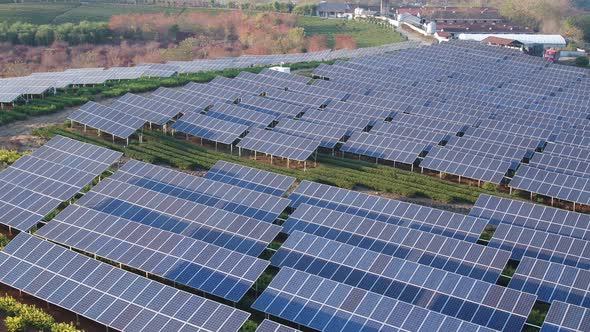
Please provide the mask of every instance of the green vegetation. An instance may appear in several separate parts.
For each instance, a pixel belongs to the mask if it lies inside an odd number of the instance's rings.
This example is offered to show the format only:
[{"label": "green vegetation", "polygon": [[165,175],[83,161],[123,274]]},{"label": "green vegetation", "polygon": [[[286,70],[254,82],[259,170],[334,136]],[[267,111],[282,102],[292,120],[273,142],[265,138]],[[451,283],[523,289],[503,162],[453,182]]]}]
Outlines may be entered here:
[{"label": "green vegetation", "polygon": [[0,21],[5,21],[11,23],[19,21],[37,24],[49,24],[53,22],[56,17],[78,6],[74,4],[57,4],[39,3],[17,4],[12,3],[10,4],[0,4]]},{"label": "green vegetation", "polygon": [[4,234],[0,234],[0,250],[2,250],[10,241],[10,239],[5,235]]},{"label": "green vegetation", "polygon": [[588,66],[589,62],[589,61],[588,57],[584,56],[580,56],[575,59],[575,63],[577,66],[584,67]]},{"label": "green vegetation", "polygon": [[543,323],[544,321],[550,305],[546,303],[538,301],[535,304],[528,317],[527,322],[529,324],[540,327]]},{"label": "green vegetation", "polygon": [[78,331],[72,323],[57,323],[53,317],[42,310],[33,305],[22,304],[12,297],[8,296],[0,297],[0,314],[7,316],[4,322],[6,330],[9,332],[17,332],[34,330],[41,331],[64,332],[74,332]]},{"label": "green vegetation", "polygon": [[251,320],[249,320],[240,328],[239,332],[255,332],[258,326],[259,325],[255,322]]},{"label": "green vegetation", "polygon": [[44,46],[48,46],[57,41],[67,42],[71,45],[75,45],[85,43],[97,44],[104,43],[111,40],[113,36],[113,32],[109,30],[107,22],[93,22],[83,21],[76,24],[69,23],[57,25],[37,25],[29,23],[16,22],[12,23],[4,22],[0,24],[0,42],[7,42],[13,45]]},{"label": "green vegetation", "polygon": [[[339,158],[327,155],[319,155],[317,167],[304,170],[271,165],[222,152],[216,152],[200,146],[156,132],[148,131],[144,133],[144,143],[132,142],[126,149],[105,139],[90,137],[67,129],[63,126],[52,126],[34,131],[37,135],[47,138],[52,137],[57,134],[124,152],[127,157],[151,163],[169,165],[185,170],[207,170],[218,160],[224,160],[295,177],[301,180],[308,180],[332,185],[350,189],[361,187],[377,191],[396,194],[408,197],[423,197],[446,203],[457,202],[463,202],[474,203],[481,193],[492,193],[487,190],[463,184],[453,183],[433,177],[425,176],[419,173],[402,170],[388,166],[375,164],[370,162]],[[505,194],[493,193],[500,196]]]},{"label": "green vegetation", "polygon": [[366,22],[329,19],[324,19],[316,17],[306,17],[302,16],[297,18],[297,26],[304,28],[306,36],[323,35],[327,38],[329,48],[333,48],[335,44],[335,37],[338,35],[350,35],[356,42],[358,48],[375,46],[403,41],[404,39],[400,34],[395,32],[390,28],[386,28]]},{"label": "green vegetation", "polygon": [[0,149],[0,168],[3,168],[9,166],[21,157],[27,153],[23,153],[16,151],[12,150]]}]

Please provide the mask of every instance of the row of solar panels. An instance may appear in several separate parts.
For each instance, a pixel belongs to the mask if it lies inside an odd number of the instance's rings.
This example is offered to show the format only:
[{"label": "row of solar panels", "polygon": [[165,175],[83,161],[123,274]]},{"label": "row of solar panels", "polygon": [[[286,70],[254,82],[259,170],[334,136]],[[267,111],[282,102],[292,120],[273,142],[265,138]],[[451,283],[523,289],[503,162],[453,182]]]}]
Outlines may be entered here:
[{"label": "row of solar panels", "polygon": [[[411,86],[400,85],[400,91],[393,95],[389,84],[387,94],[381,78],[370,76],[362,82],[371,81],[372,96],[368,96],[368,90],[360,91],[355,85],[363,73],[377,74],[381,69],[399,65],[391,60],[414,60],[425,48],[421,48],[378,57],[377,66],[368,57],[319,69],[321,76],[330,75],[331,80],[310,83],[308,78],[265,70],[261,76],[243,72],[235,79],[218,78],[207,85],[190,84],[180,91],[161,90],[153,94],[168,103],[174,115],[183,107],[192,113],[210,107],[207,116],[195,113],[182,117],[171,129],[225,144],[231,144],[249,132],[237,147],[296,160],[307,160],[318,147],[333,148],[346,136],[350,136],[341,147],[342,151],[408,164],[418,161],[423,168],[493,183],[507,182],[511,173],[519,169],[511,186],[586,205],[590,200],[585,169],[580,169],[581,160],[550,160],[554,164],[568,166],[544,167],[547,155],[534,152],[548,142],[557,146],[553,151],[572,146],[581,155],[589,132],[583,124],[554,119],[551,112],[518,112],[511,108],[498,110],[498,104],[471,113],[464,107],[448,107],[456,101],[461,105],[474,102],[444,94],[445,103],[433,102],[430,94],[417,98],[424,106],[416,106],[417,99],[402,105],[397,103]],[[497,65],[497,51],[479,47],[471,43],[445,46],[452,51],[444,56],[474,56],[461,54],[474,49],[493,55],[490,61]],[[343,80],[341,71],[334,72],[333,68],[345,68],[354,64],[350,77]],[[519,168],[520,162],[531,158],[539,170],[524,166]],[[133,131],[126,127],[119,129],[120,135],[130,135]],[[93,122],[101,124],[104,131],[108,121],[101,117]],[[277,122],[274,132],[259,130]],[[468,81],[447,82],[456,85],[472,83]],[[300,121],[280,118],[302,116]],[[568,183],[574,190],[563,188],[562,183]],[[78,115],[73,117],[87,122],[91,121]],[[363,131],[368,126],[375,126],[368,132]],[[546,179],[558,179],[550,185]],[[382,123],[383,119],[391,119],[391,123]],[[230,102],[241,100],[236,106]],[[144,125],[137,120],[136,127]],[[457,132],[464,136],[456,137]]]},{"label": "row of solar panels", "polygon": [[154,64],[146,63],[131,67],[113,67],[108,69],[98,68],[83,68],[67,70],[63,72],[46,72],[36,73],[23,77],[0,79],[0,103],[13,103],[23,96],[34,95],[40,95],[50,92],[55,93],[56,89],[66,88],[72,86],[103,84],[108,81],[134,79],[142,77],[169,77],[179,73],[189,73],[210,70],[220,70],[232,68],[241,68],[286,63],[293,63],[317,61],[325,61],[340,58],[350,58],[375,54],[380,54],[410,47],[417,47],[420,43],[412,42],[404,42],[361,49],[349,50],[345,49],[333,51],[330,50],[312,53],[242,56],[235,58],[225,58],[210,60],[180,61],[172,61],[165,64]]},{"label": "row of solar panels", "polygon": [[[238,301],[267,267],[268,262],[256,258],[280,231],[290,234],[286,241],[269,263],[282,269],[252,307],[256,309],[319,330],[379,330],[442,331],[458,329],[479,330],[521,330],[537,297],[546,302],[559,301],[584,308],[590,305],[586,293],[590,286],[587,233],[590,224],[587,215],[490,196],[482,196],[468,216],[305,181],[287,199],[281,198],[294,182],[292,178],[219,161],[203,179],[137,161],[130,161],[35,233],[38,237],[21,234],[7,248],[2,256],[2,282],[111,327],[127,330],[159,330],[168,325],[182,329],[210,328],[209,324],[227,324],[227,330],[240,326],[248,314],[196,297],[190,301],[184,292],[174,290],[90,259],[44,241],[40,237],[233,301]],[[89,161],[81,164],[84,170],[101,170],[105,167],[91,163],[94,157],[103,160],[109,151],[59,137],[47,144],[60,149],[50,156],[65,165],[76,161],[70,154],[83,148]],[[215,306],[227,320],[185,312],[179,304],[205,300],[204,306]],[[507,289],[494,285],[510,258],[522,261]],[[498,226],[488,247],[476,243],[487,224]],[[296,209],[282,227],[270,224],[288,204]],[[40,190],[35,179],[14,174],[14,183],[29,184]],[[38,161],[21,159],[20,165],[31,172]],[[50,159],[49,155],[35,153],[31,156]],[[44,189],[57,184],[45,184]]]},{"label": "row of solar panels", "polygon": [[[264,312],[314,329],[326,331],[374,329],[379,330],[419,330],[440,331],[487,328],[508,331],[520,331],[537,299],[552,304],[542,331],[552,331],[559,328],[586,332],[590,305],[589,243],[587,235],[590,224],[588,215],[483,194],[469,215],[476,218],[464,223],[459,219],[421,213],[416,209],[400,207],[403,203],[315,183],[303,182],[290,197],[297,208],[283,226],[290,237],[271,259],[271,264],[282,268],[267,290],[258,298],[253,307]],[[488,246],[474,244],[478,237],[470,238],[459,232],[467,225],[489,225],[496,225],[496,230]],[[520,262],[507,288],[494,285],[509,258]],[[484,228],[470,229],[476,234]],[[408,214],[399,214],[398,209]]]}]

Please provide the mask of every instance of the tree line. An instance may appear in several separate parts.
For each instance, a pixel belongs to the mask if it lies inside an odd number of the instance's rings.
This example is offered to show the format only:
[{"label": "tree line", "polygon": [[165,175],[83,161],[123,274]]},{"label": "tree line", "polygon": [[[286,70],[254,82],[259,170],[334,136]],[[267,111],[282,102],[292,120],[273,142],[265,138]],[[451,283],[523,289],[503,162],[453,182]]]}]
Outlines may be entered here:
[{"label": "tree line", "polygon": [[68,23],[57,25],[36,25],[28,23],[18,22],[12,23],[4,22],[0,23],[0,41],[14,45],[41,46],[48,46],[57,41],[66,42],[71,45],[75,45],[87,43],[94,44],[102,44],[112,41],[114,31],[110,30],[107,22],[93,22],[83,21],[77,24]]}]

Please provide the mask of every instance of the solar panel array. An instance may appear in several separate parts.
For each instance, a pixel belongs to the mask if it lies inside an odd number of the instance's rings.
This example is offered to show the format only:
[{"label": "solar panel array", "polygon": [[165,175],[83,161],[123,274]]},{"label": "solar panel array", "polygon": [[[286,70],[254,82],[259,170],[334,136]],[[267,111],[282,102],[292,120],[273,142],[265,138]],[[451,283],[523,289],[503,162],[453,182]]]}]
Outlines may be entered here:
[{"label": "solar panel array", "polygon": [[263,293],[254,303],[252,307],[265,313],[276,316],[319,331],[458,331],[492,331],[490,329],[470,323],[426,309],[348,285],[285,267],[281,269],[277,275]]},{"label": "solar panel array", "polygon": [[196,113],[191,113],[183,116],[169,128],[173,130],[193,136],[224,144],[231,144],[246,132],[249,128],[247,125],[239,124]]},{"label": "solar panel array", "polygon": [[159,283],[87,257],[25,233],[21,233],[8,244],[0,254],[0,282],[114,329],[124,331],[237,331],[249,317],[248,313]]},{"label": "solar panel array", "polygon": [[218,161],[204,176],[204,178],[237,186],[248,189],[279,196],[283,195],[289,190],[296,180],[294,177],[286,176],[266,171],[256,169],[223,161]]},{"label": "solar panel array", "polygon": [[109,107],[127,114],[131,114],[144,120],[144,121],[159,125],[164,125],[172,119],[182,113],[181,109],[168,103],[129,93],[117,99],[114,103],[112,103]]},{"label": "solar panel array", "polygon": [[0,173],[0,222],[5,225],[21,231],[27,231],[38,223],[47,215],[58,207],[62,202],[70,199],[93,180],[105,171],[121,157],[122,153],[80,142],[61,136],[56,136],[43,146],[27,156],[21,158],[8,168]]},{"label": "solar panel array", "polygon": [[410,203],[380,197],[309,181],[303,181],[289,197],[292,201],[291,206],[296,207],[304,203],[370,219],[393,224],[399,224],[415,228],[422,223],[422,229],[448,236],[467,240],[475,243],[487,224],[486,220],[470,217],[460,214]]},{"label": "solar panel array", "polygon": [[266,221],[271,223],[289,206],[290,200],[265,193],[229,184],[190,175],[177,171],[137,161],[130,160],[117,172],[108,179],[125,183],[194,202],[232,212],[256,219]]},{"label": "solar panel array", "polygon": [[226,248],[255,256],[259,255],[276,236],[282,228],[278,226],[241,215],[144,188],[108,179],[105,179],[79,200],[77,204],[91,209],[139,223],[187,236]]},{"label": "solar panel array", "polygon": [[489,220],[491,225],[508,224],[528,228],[585,240],[590,240],[590,215],[565,210],[551,207],[484,194],[481,194],[474,206],[470,211],[469,215]]},{"label": "solar panel array", "polygon": [[68,117],[68,120],[91,127],[124,139],[128,138],[145,125],[146,120],[137,116],[129,114],[126,110],[116,109],[90,101],[82,106]]},{"label": "solar panel array", "polygon": [[553,303],[553,301],[561,301],[572,304],[590,308],[590,271],[587,269],[581,269],[557,263],[525,257],[520,263],[509,284],[509,288],[525,291],[537,295],[540,300],[549,303]]},{"label": "solar panel array", "polygon": [[360,132],[352,135],[342,146],[340,151],[356,154],[368,156],[380,159],[408,164],[413,164],[422,152],[426,149],[426,145],[422,143],[411,142],[390,137],[364,132]]},{"label": "solar panel array", "polygon": [[289,234],[297,231],[301,231],[359,247],[452,272],[495,283],[510,256],[509,252],[479,245],[440,235],[384,223],[326,209],[301,205],[296,211],[284,224],[284,231]]},{"label": "solar panel array", "polygon": [[298,161],[306,161],[318,148],[321,142],[268,130],[254,129],[236,145],[240,148],[272,155]]},{"label": "solar panel array", "polygon": [[312,123],[296,120],[286,120],[280,121],[273,131],[275,131],[320,142],[320,146],[331,149],[335,148],[336,144],[345,136],[346,132],[345,130],[332,126]]},{"label": "solar panel array", "polygon": [[531,192],[537,193],[567,201],[580,203],[590,205],[590,179],[588,178],[565,174],[557,172],[521,165],[510,183],[510,187]]},{"label": "solar panel array", "polygon": [[505,224],[500,224],[497,228],[492,239],[490,241],[489,246],[502,249],[507,250],[512,252],[512,259],[519,260],[525,257],[531,257],[550,261],[585,269],[590,268],[590,242],[580,239],[575,238],[517,226]]},{"label": "solar panel array", "polygon": [[291,234],[287,240],[271,260],[273,265],[280,267],[290,267],[418,306],[453,317],[498,330],[518,330],[522,328],[536,300],[536,296],[531,295],[460,275],[440,270],[416,263],[333,241],[312,235],[296,232]]},{"label": "solar panel array", "polygon": [[70,205],[52,221],[38,231],[36,235],[61,244],[126,265],[205,292],[237,303],[252,286],[268,265],[266,261],[174,233],[141,224],[76,205]]}]

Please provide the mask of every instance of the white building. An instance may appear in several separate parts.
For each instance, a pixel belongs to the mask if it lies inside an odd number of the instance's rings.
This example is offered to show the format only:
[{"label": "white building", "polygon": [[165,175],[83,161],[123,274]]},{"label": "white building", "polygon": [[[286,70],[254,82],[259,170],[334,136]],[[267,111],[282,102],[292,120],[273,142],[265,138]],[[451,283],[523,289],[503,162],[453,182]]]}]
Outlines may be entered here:
[{"label": "white building", "polygon": [[562,48],[566,47],[567,43],[564,37],[560,35],[532,34],[504,34],[500,33],[494,34],[478,34],[460,33],[458,39],[463,40],[470,40],[481,41],[489,37],[497,37],[507,39],[516,40],[524,44],[524,46],[531,46],[534,44],[540,44],[544,46],[544,48],[549,48],[553,47]]}]

